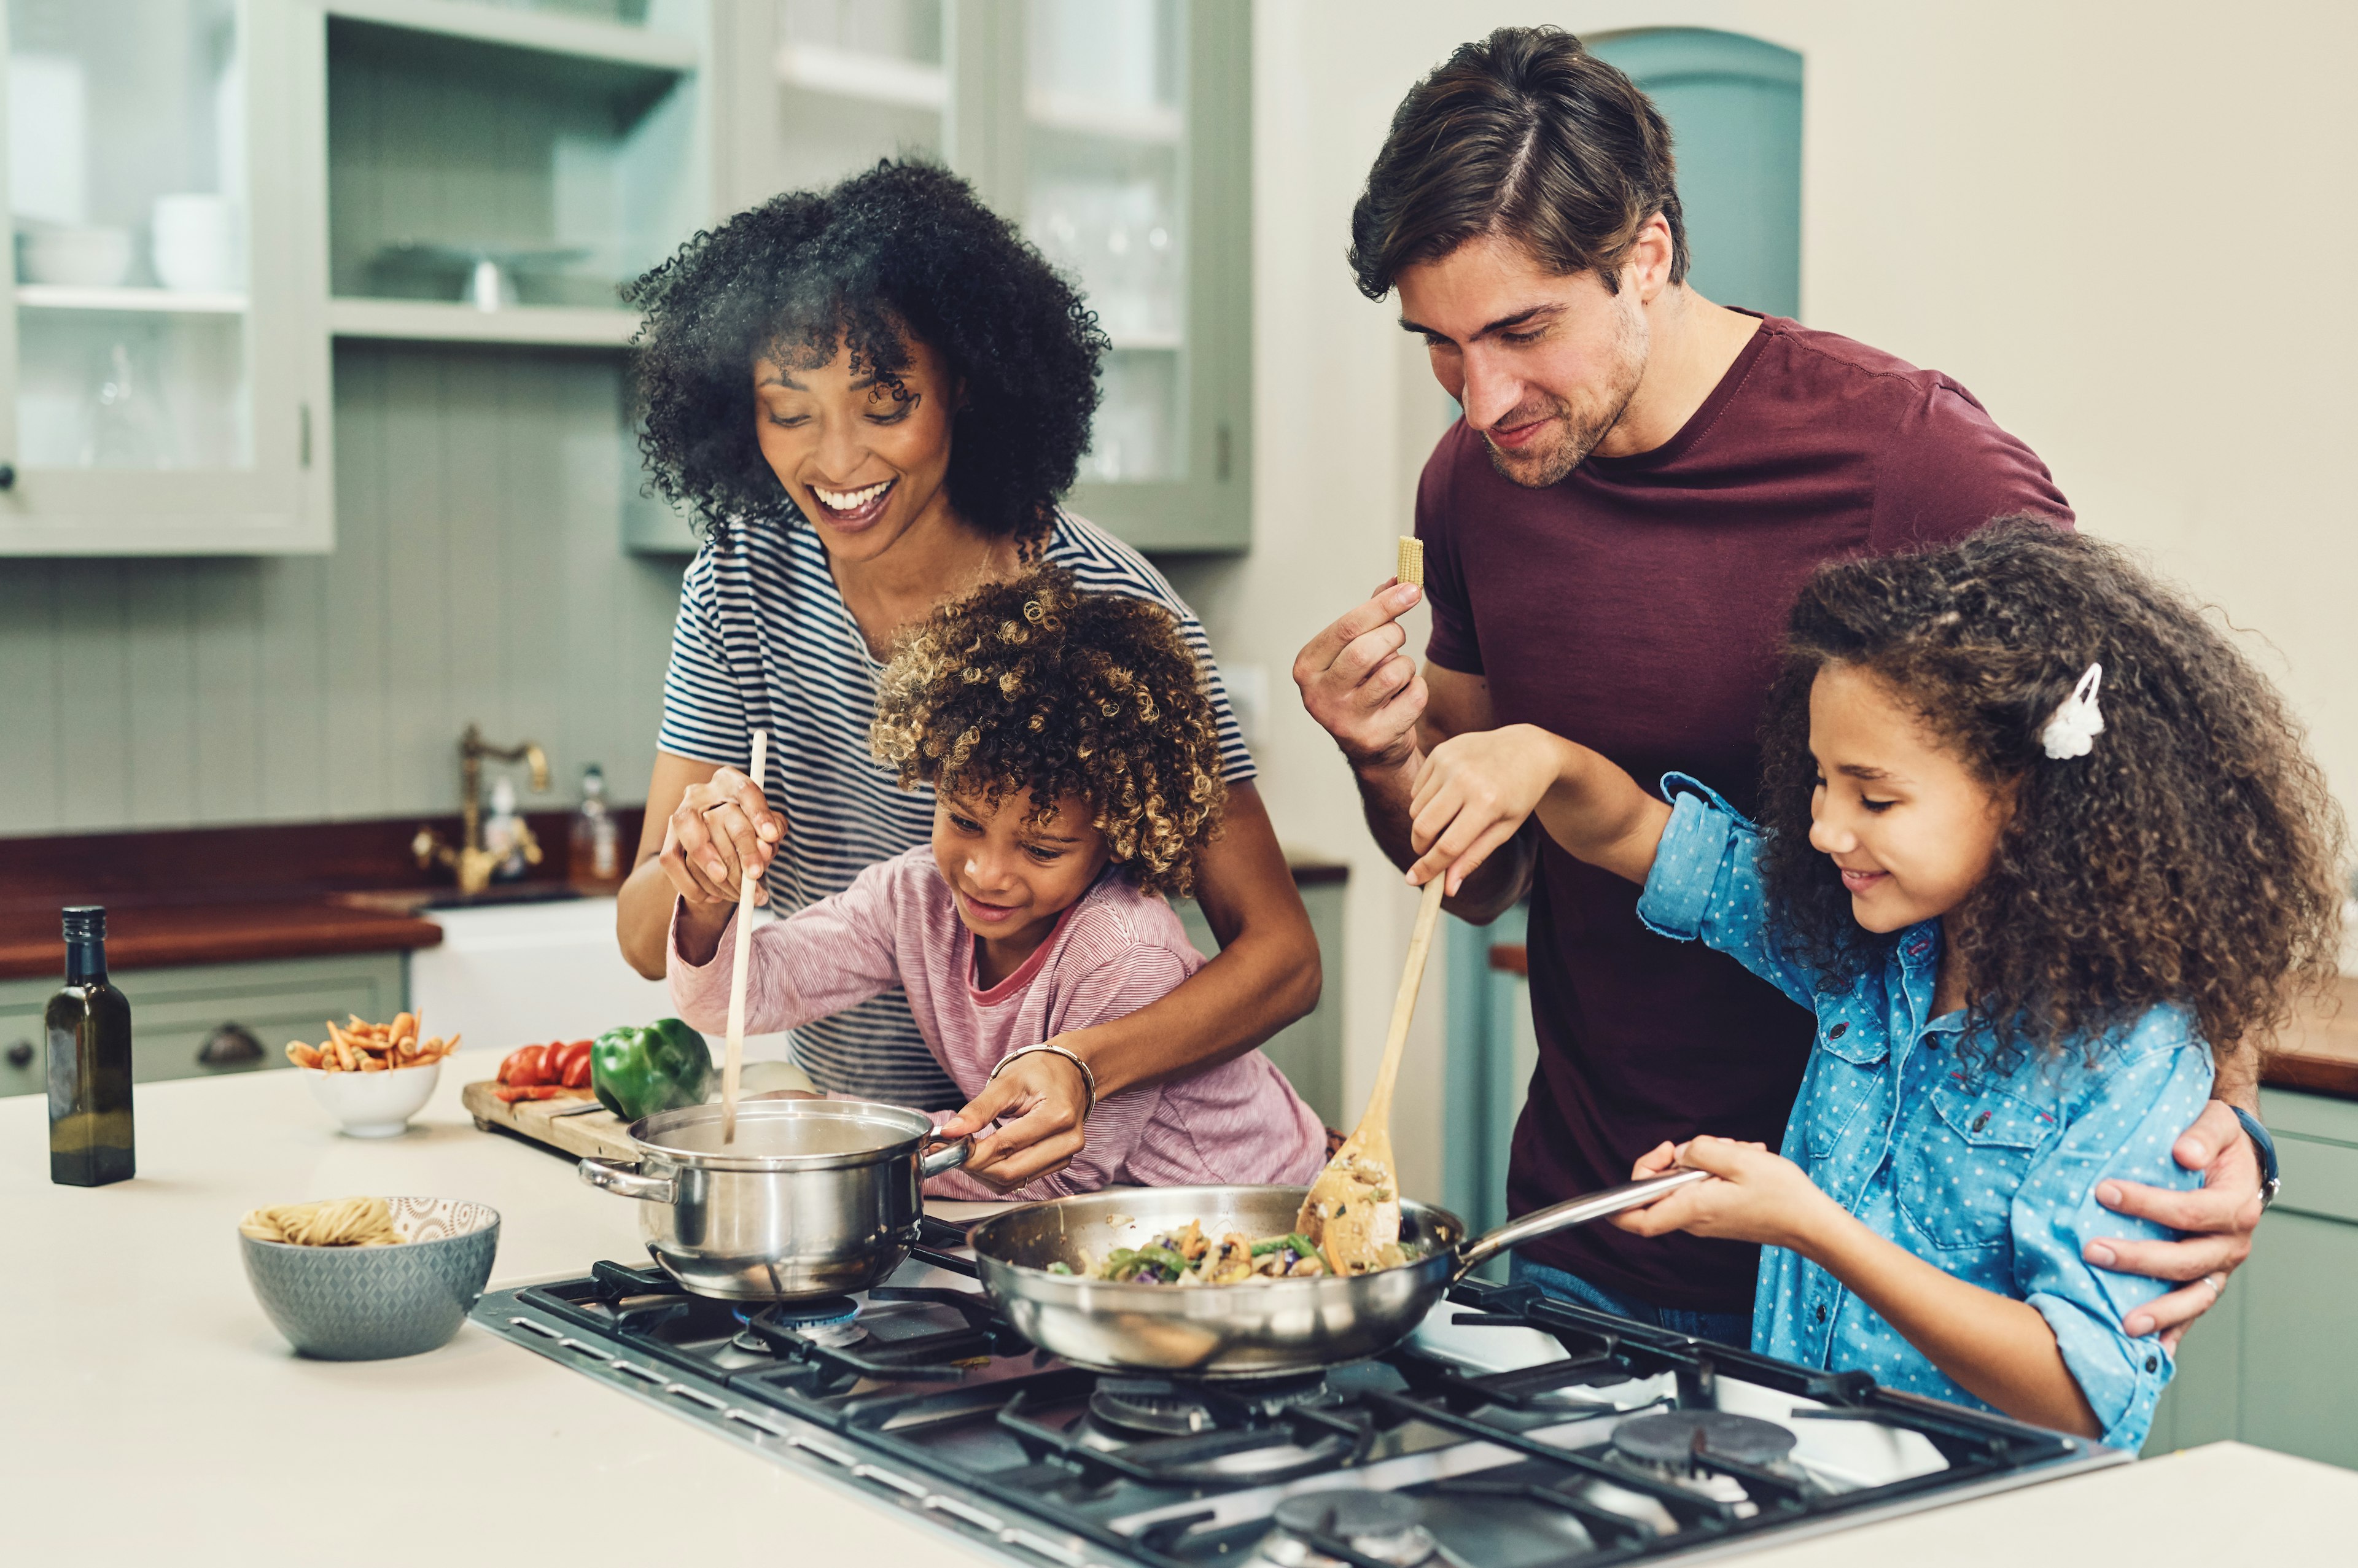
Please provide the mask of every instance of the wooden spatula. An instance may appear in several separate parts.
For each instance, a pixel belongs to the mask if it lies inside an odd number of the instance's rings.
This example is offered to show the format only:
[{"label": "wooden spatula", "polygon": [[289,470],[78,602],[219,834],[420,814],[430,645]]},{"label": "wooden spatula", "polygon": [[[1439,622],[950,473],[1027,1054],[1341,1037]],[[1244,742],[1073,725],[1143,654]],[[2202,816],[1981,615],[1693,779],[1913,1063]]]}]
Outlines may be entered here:
[{"label": "wooden spatula", "polygon": [[[1399,1241],[1401,1209],[1389,1125],[1394,1088],[1444,894],[1446,878],[1438,875],[1424,887],[1376,1083],[1362,1119],[1310,1187],[1297,1217],[1296,1229],[1320,1243],[1328,1270],[1338,1274],[1358,1273],[1382,1265],[1384,1249]],[[1399,542],[1398,581],[1422,586],[1422,547],[1420,540],[1403,536]]]},{"label": "wooden spatula", "polygon": [[1441,905],[1445,877],[1436,876],[1424,887],[1376,1083],[1361,1120],[1310,1187],[1297,1217],[1296,1229],[1320,1243],[1328,1271],[1339,1274],[1357,1274],[1383,1265],[1383,1250],[1400,1239],[1401,1209],[1390,1129],[1394,1087]]},{"label": "wooden spatula", "polygon": [[[733,1143],[741,1081],[750,957],[750,941],[757,883],[757,873],[750,865],[742,871],[734,940],[724,1059],[722,1095],[722,1143]],[[755,729],[752,734],[751,776],[758,787],[764,787],[768,737],[766,730]]]}]

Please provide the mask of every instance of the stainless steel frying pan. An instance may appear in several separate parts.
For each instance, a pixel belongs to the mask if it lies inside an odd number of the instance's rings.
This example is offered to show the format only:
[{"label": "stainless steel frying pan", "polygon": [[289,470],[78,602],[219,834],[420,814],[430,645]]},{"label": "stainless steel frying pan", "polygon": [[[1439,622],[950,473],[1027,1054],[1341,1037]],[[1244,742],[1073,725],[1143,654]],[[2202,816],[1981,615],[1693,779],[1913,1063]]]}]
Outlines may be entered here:
[{"label": "stainless steel frying pan", "polygon": [[1208,1185],[1099,1192],[1028,1206],[984,1220],[969,1232],[983,1288],[1013,1326],[1037,1347],[1101,1372],[1150,1371],[1207,1379],[1242,1379],[1293,1374],[1375,1355],[1406,1338],[1453,1283],[1494,1255],[1531,1239],[1645,1204],[1708,1173],[1682,1170],[1587,1195],[1533,1213],[1471,1240],[1458,1217],[1432,1205],[1402,1202],[1401,1240],[1425,1244],[1427,1255],[1407,1265],[1348,1278],[1285,1279],[1213,1288],[1095,1281],[1046,1271],[1053,1262],[1079,1271],[1116,1248],[1139,1246],[1195,1218],[1212,1238],[1230,1230],[1259,1238],[1291,1231],[1306,1189],[1299,1186]]}]

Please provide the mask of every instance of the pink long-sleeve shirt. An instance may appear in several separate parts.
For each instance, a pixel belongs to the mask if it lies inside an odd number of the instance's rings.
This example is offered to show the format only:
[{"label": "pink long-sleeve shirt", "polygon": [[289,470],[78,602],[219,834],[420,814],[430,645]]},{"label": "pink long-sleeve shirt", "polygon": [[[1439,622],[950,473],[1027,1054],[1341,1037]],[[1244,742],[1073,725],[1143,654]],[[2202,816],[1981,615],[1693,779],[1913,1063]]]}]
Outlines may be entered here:
[{"label": "pink long-sleeve shirt", "polygon": [[[1104,877],[1062,915],[1051,935],[1016,971],[988,990],[975,985],[975,945],[925,845],[865,869],[848,888],[752,934],[746,1030],[764,1034],[792,1028],[901,986],[927,1045],[968,1099],[980,1092],[995,1065],[1014,1050],[1130,1013],[1167,994],[1204,964],[1169,905],[1115,874]],[[956,1171],[930,1179],[926,1192],[941,1197],[1038,1199],[1113,1184],[1306,1184],[1325,1162],[1324,1128],[1271,1061],[1257,1050],[1196,1074],[1105,1097],[1087,1121],[1087,1147],[1066,1167],[1009,1195]],[[725,1029],[735,934],[724,929],[711,963],[691,965],[678,949],[676,908],[667,980],[682,1019],[708,1033]]]}]

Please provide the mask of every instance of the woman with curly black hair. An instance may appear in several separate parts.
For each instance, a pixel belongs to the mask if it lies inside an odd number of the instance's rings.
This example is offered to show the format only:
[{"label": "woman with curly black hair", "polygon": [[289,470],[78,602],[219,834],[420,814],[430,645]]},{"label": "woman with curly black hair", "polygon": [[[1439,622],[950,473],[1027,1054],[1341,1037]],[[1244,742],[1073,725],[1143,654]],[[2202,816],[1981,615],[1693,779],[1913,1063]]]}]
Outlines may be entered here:
[{"label": "woman with curly black hair", "polygon": [[2017,518],[1941,549],[1820,568],[1790,613],[1785,665],[1764,719],[1762,820],[1757,827],[1697,782],[1672,774],[1658,797],[1595,752],[1525,726],[1464,736],[1435,748],[1417,785],[1417,876],[1460,876],[1531,811],[1569,853],[1645,886],[1638,914],[1658,932],[1725,951],[1818,1015],[1818,1037],[1781,1150],[1704,1136],[1639,1159],[1640,1176],[1683,1164],[1714,1175],[1615,1222],[1642,1236],[1681,1230],[1764,1244],[1752,1328],[1754,1348],[2136,1448],[2174,1363],[2147,1311],[2165,1283],[2115,1269],[2100,1183],[2191,1188],[2170,1147],[2211,1095],[2216,1063],[2249,1065],[2302,993],[2332,984],[2339,945],[2343,823],[2297,724],[2266,680],[2192,605],[2102,541]]},{"label": "woman with curly black hair", "polygon": [[[931,841],[863,870],[849,886],[752,934],[748,962],[747,1023],[761,1030],[799,1026],[896,988],[908,999],[936,1060],[968,1097],[1043,1056],[1058,1057],[1091,1026],[1131,1014],[1169,994],[1204,965],[1163,896],[1190,892],[1226,806],[1219,726],[1192,654],[1167,609],[1137,597],[1079,592],[1070,570],[1045,566],[935,611],[905,634],[882,676],[871,743],[903,787],[930,795]],[[1271,1062],[1258,1052],[1100,1096],[1086,1065],[1064,1063],[1089,1088],[1090,1138],[1068,1166],[1024,1184],[1011,1195],[1034,1200],[1107,1186],[1307,1183],[1326,1160],[1324,1129]],[[667,957],[673,998],[683,1018],[708,1029],[725,1022],[733,967],[733,903],[680,902]],[[929,1195],[968,1199],[1009,1195],[958,1171],[930,1179]]]},{"label": "woman with curly black hair", "polygon": [[[620,943],[639,972],[660,977],[674,903],[734,903],[742,866],[761,873],[763,897],[795,910],[845,888],[862,869],[928,841],[933,803],[903,792],[867,745],[879,674],[901,630],[974,589],[1043,561],[1070,569],[1082,589],[1152,600],[1171,613],[1207,686],[1228,796],[1225,833],[1196,858],[1196,896],[1222,945],[1220,956],[1153,1006],[1058,1040],[1073,1056],[1032,1052],[969,1102],[936,1064],[897,991],[795,1031],[795,1059],[823,1089],[936,1108],[961,1108],[955,1132],[990,1132],[969,1169],[1017,1186],[1069,1160],[1084,1146],[1088,1074],[1100,1096],[1237,1056],[1311,1009],[1320,989],[1317,945],[1265,814],[1201,624],[1138,553],[1058,506],[1087,444],[1105,339],[1080,297],[957,177],[920,162],[886,162],[823,191],[787,193],[699,235],[628,290],[645,319],[636,347],[645,460],[656,490],[699,518],[706,540],[685,579],[638,864],[619,901]],[[753,728],[774,737],[767,778],[747,778]]]}]

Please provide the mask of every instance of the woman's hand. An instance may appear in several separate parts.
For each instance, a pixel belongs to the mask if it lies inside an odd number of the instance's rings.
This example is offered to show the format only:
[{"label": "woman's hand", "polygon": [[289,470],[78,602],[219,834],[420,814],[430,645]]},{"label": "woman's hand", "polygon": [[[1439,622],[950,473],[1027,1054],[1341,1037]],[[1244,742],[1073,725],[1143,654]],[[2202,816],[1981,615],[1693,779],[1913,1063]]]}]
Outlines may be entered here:
[{"label": "woman's hand", "polygon": [[706,782],[688,786],[667,820],[658,862],[667,882],[691,905],[737,903],[742,872],[749,868],[756,874],[755,903],[766,903],[766,890],[759,883],[785,832],[784,819],[768,808],[763,792],[742,772],[723,766]]},{"label": "woman's hand", "polygon": [[936,1130],[944,1141],[972,1135],[975,1142],[962,1172],[999,1190],[1012,1190],[1066,1167],[1087,1144],[1082,1122],[1088,1105],[1087,1089],[1080,1067],[1054,1051],[1033,1050],[1011,1061],[977,1097]]},{"label": "woman's hand", "polygon": [[1678,1188],[1655,1203],[1612,1217],[1614,1226],[1649,1238],[1674,1231],[1806,1250],[1801,1244],[1833,1205],[1797,1165],[1758,1144],[1702,1135],[1677,1148],[1665,1141],[1634,1163],[1632,1179],[1661,1174],[1679,1165],[1708,1171],[1720,1179]]},{"label": "woman's hand", "polygon": [[1418,886],[1444,872],[1450,895],[1500,846],[1509,841],[1563,774],[1564,742],[1533,725],[1514,725],[1456,736],[1437,745],[1425,759],[1414,784],[1411,805],[1411,838],[1421,856],[1409,869],[1408,881]]}]

